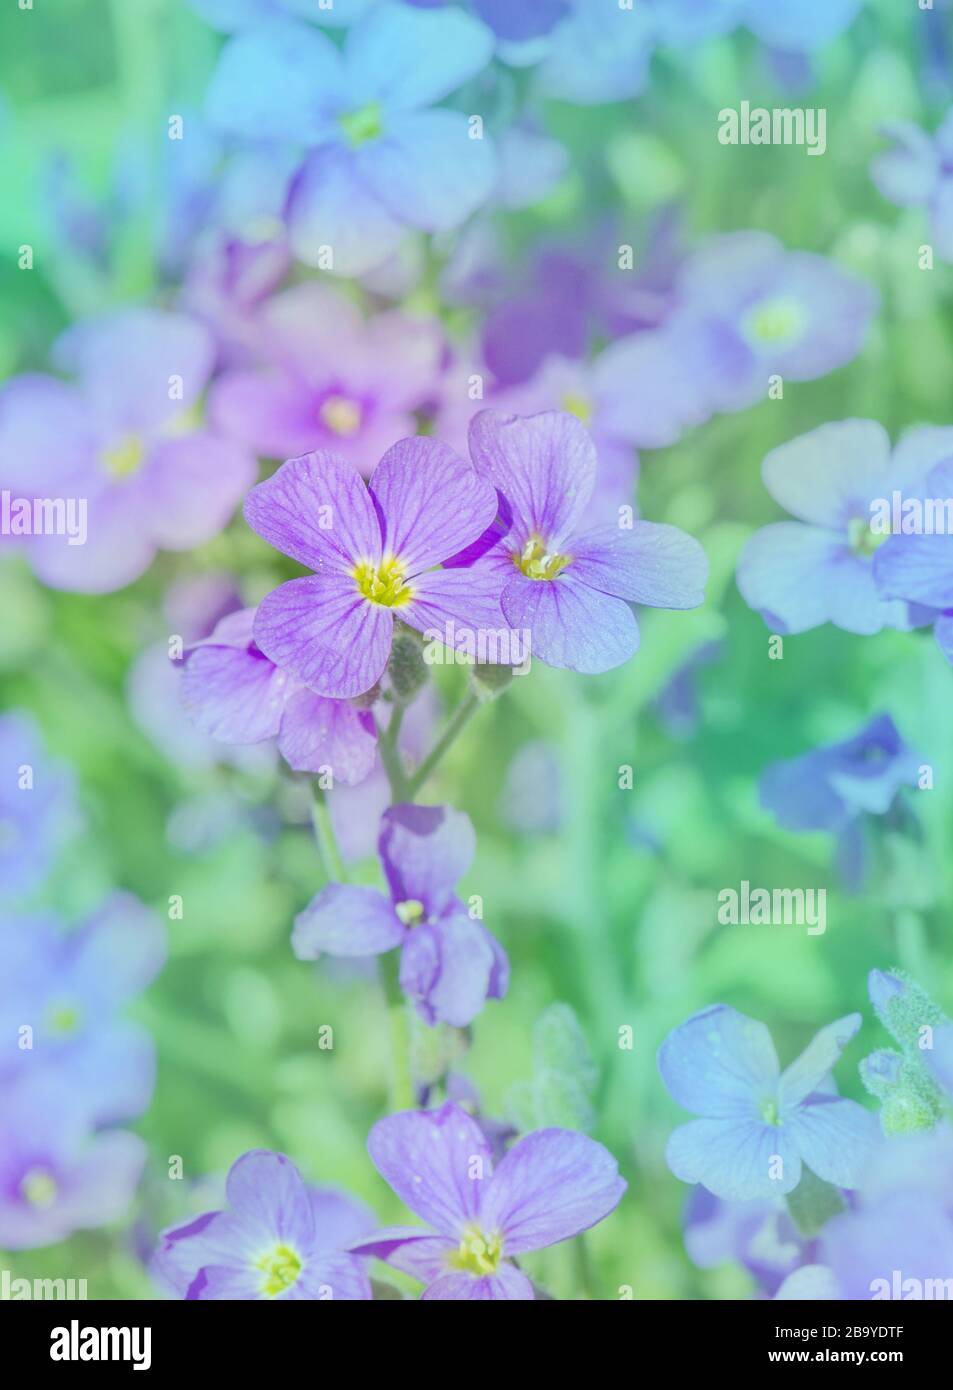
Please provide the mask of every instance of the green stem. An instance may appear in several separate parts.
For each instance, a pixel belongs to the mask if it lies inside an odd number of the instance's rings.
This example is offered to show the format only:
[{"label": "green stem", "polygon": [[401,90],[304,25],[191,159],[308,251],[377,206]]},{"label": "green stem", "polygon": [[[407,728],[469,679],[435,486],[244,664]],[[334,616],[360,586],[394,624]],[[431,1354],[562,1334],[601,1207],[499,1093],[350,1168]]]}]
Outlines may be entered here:
[{"label": "green stem", "polygon": [[469,692],[456,708],[447,723],[442,734],[414,774],[407,782],[406,791],[409,798],[413,800],[435,770],[448,750],[479,706],[481,702],[476,694]]},{"label": "green stem", "polygon": [[347,872],[338,848],[326,797],[322,789],[315,786],[311,811],[312,823],[322,862],[328,881],[346,882]]},{"label": "green stem", "polygon": [[379,957],[379,973],[387,1007],[391,1047],[391,1061],[390,1110],[394,1112],[415,1108],[415,1098],[410,1055],[410,1029],[407,1008],[399,982],[400,952],[393,950]]},{"label": "green stem", "polygon": [[404,705],[398,704],[394,709],[389,725],[380,738],[378,744],[379,755],[389,782],[392,804],[410,799],[407,778],[402,764],[397,742],[404,715]]}]

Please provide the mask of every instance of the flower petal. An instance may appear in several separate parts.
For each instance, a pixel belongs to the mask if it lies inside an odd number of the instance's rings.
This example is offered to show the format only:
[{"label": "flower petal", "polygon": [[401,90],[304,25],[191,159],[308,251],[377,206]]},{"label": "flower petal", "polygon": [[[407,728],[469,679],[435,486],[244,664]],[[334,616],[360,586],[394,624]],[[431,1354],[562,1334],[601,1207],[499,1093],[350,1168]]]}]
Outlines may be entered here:
[{"label": "flower petal", "polygon": [[329,270],[341,277],[361,276],[380,266],[397,251],[404,233],[403,223],[395,218],[361,175],[351,150],[328,146],[312,151],[296,178],[289,196],[287,215],[289,242],[296,257],[305,264]]},{"label": "flower petal", "polygon": [[476,836],[468,815],[447,806],[424,806],[412,804],[400,804],[391,807],[382,815],[378,848],[393,899],[397,902],[416,900],[422,903],[427,916],[439,916],[454,902],[456,883],[471,867],[476,849]]},{"label": "flower petal", "polygon": [[784,1128],[797,1146],[803,1160],[818,1177],[837,1186],[850,1189],[858,1187],[882,1137],[878,1121],[874,1115],[856,1102],[827,1094],[816,1093],[784,1120]]},{"label": "flower petal", "polygon": [[606,526],[585,533],[572,541],[572,574],[593,589],[630,601],[660,608],[687,609],[699,606],[704,600],[704,588],[708,573],[707,555],[697,541],[676,527],[639,520],[633,523],[632,530],[622,530],[615,526]]},{"label": "flower petal", "polygon": [[535,1297],[531,1281],[512,1265],[503,1262],[493,1276],[475,1276],[465,1272],[446,1274],[431,1284],[421,1296],[422,1300],[441,1301],[470,1301],[487,1300],[532,1301]]},{"label": "flower petal", "polygon": [[666,1161],[675,1176],[688,1183],[700,1183],[716,1196],[728,1201],[742,1201],[758,1198],[776,1198],[792,1191],[800,1180],[802,1167],[796,1143],[787,1130],[751,1119],[733,1118],[695,1119],[672,1132],[666,1148]]},{"label": "flower petal", "polygon": [[231,1214],[251,1241],[260,1240],[266,1250],[278,1242],[287,1243],[301,1250],[309,1249],[314,1244],[314,1217],[306,1189],[296,1166],[283,1154],[265,1150],[251,1150],[243,1155],[232,1165],[226,1180],[226,1195]]},{"label": "flower petal", "polygon": [[442,99],[485,67],[493,51],[493,36],[486,26],[454,7],[424,10],[385,2],[349,31],[345,49],[350,99],[354,108],[376,100],[390,111],[405,111],[430,105]]},{"label": "flower petal", "polygon": [[600,592],[573,578],[571,572],[562,574],[555,580],[536,581],[522,577],[510,581],[504,589],[501,602],[504,615],[511,628],[529,635],[532,655],[547,664],[588,674],[598,674],[623,664],[639,649],[639,631],[635,617],[624,601]]},{"label": "flower petal", "polygon": [[714,1005],[695,1014],[669,1033],[659,1048],[658,1065],[665,1086],[679,1105],[694,1113],[713,1117],[754,1115],[760,1099],[775,1096],[779,1075],[779,1063],[770,1033],[765,1025],[723,1005]]},{"label": "flower petal", "polygon": [[818,1088],[831,1071],[844,1049],[862,1026],[862,1015],[854,1013],[836,1021],[820,1030],[799,1057],[785,1069],[781,1077],[779,1095],[782,1108],[797,1105]]},{"label": "flower petal", "polygon": [[400,967],[400,987],[430,1027],[439,1021],[458,1028],[466,1028],[481,1011],[488,997],[495,960],[486,929],[477,921],[471,921],[464,913],[460,912],[431,925],[419,925],[409,932],[402,951]]},{"label": "flower petal", "polygon": [[439,563],[476,540],[492,522],[498,509],[495,489],[476,474],[472,467],[448,446],[428,438],[415,437],[399,441],[386,452],[371,476],[368,489],[382,513],[383,551],[398,557],[411,577]]},{"label": "flower petal", "polygon": [[405,1112],[386,1117],[373,1125],[368,1138],[368,1150],[376,1168],[406,1205],[441,1234],[459,1237],[465,1227],[477,1218],[482,1187],[492,1170],[490,1148],[477,1123],[457,1106],[449,1103],[431,1112]]},{"label": "flower petal", "polygon": [[392,949],[404,939],[407,931],[394,912],[392,904],[378,891],[370,887],[332,883],[322,889],[303,911],[296,916],[292,936],[292,948],[299,960],[314,960],[322,953],[344,957],[376,955]]},{"label": "flower petal", "polygon": [[520,1140],[501,1160],[481,1203],[479,1222],[486,1233],[502,1232],[505,1255],[539,1249],[572,1237],[600,1222],[617,1206],[628,1185],[619,1175],[617,1162],[607,1149],[587,1136],[570,1130],[552,1128],[537,1131]]},{"label": "flower petal", "polygon": [[[251,640],[250,630],[247,643],[241,646],[209,641],[196,645],[186,655],[181,676],[181,699],[188,716],[200,731],[224,743],[253,744],[278,734],[291,678],[261,653]],[[244,610],[247,620],[253,618],[253,610]]]},{"label": "flower petal", "polygon": [[803,521],[832,530],[843,530],[851,518],[868,518],[870,498],[882,495],[890,476],[890,440],[882,425],[871,420],[850,419],[823,425],[770,451],[763,461],[762,475],[766,487],[774,499],[792,515]]},{"label": "flower petal", "polygon": [[331,134],[333,113],[348,98],[340,52],[322,32],[304,24],[274,19],[228,41],[221,52],[207,90],[206,111],[209,121],[220,130],[257,142],[271,140],[313,144]]},{"label": "flower petal", "polygon": [[457,227],[491,196],[497,176],[497,160],[490,137],[472,138],[469,120],[462,112],[440,109],[404,113],[387,121],[383,137],[354,152],[359,177],[373,191],[397,221],[433,233]]},{"label": "flower petal", "polygon": [[557,550],[571,534],[595,487],[597,464],[596,449],[590,436],[578,419],[566,413],[546,412],[526,418],[485,409],[474,416],[469,425],[469,449],[476,470],[496,487],[506,500],[513,517],[513,549],[521,550],[528,536],[539,535],[550,551]]},{"label": "flower petal", "polygon": [[363,599],[350,577],[330,575],[325,577],[311,576],[286,582],[266,596],[257,610],[254,633],[256,643],[269,658],[295,675],[316,693],[336,698],[351,698],[370,690],[382,676],[390,651],[393,628],[392,611]]},{"label": "flower petal", "polygon": [[284,760],[296,771],[309,772],[330,771],[334,784],[355,785],[371,773],[377,754],[377,737],[372,715],[357,709],[346,700],[328,699],[307,690],[298,690],[286,703],[281,723],[278,745]]},{"label": "flower petal", "polygon": [[316,572],[350,572],[358,561],[380,562],[381,554],[380,527],[372,500],[354,466],[330,452],[318,451],[285,462],[272,477],[253,488],[246,499],[244,511],[247,524],[275,548]]}]

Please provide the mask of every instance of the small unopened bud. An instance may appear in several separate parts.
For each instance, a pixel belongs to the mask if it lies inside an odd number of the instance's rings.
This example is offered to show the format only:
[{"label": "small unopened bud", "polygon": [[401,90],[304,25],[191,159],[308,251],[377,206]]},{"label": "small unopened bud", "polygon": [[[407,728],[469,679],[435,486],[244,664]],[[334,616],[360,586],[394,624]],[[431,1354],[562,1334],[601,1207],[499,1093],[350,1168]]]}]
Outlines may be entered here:
[{"label": "small unopened bud", "polygon": [[474,664],[468,671],[472,690],[480,701],[487,702],[502,694],[513,680],[513,668],[505,665],[487,664]]},{"label": "small unopened bud", "polygon": [[414,633],[399,630],[395,633],[387,669],[387,673],[394,696],[401,704],[410,701],[428,681],[428,673],[419,636]]}]

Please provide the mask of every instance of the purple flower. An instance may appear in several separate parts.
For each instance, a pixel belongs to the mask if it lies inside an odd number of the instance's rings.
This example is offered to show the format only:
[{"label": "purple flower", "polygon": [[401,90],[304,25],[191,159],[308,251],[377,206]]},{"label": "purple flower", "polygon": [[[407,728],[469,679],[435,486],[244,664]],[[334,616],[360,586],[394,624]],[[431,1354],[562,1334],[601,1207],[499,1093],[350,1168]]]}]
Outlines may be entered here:
[{"label": "purple flower", "polygon": [[908,628],[923,618],[902,599],[884,597],[875,575],[874,554],[887,537],[874,526],[880,502],[890,500],[895,492],[916,493],[934,462],[953,445],[953,431],[927,428],[910,431],[892,451],[885,430],[875,421],[847,420],[821,426],[771,451],[764,460],[761,473],[767,490],[797,520],[772,524],[756,532],[747,542],[737,565],[737,584],[746,602],[777,632],[797,634],[829,621],[846,631],[870,636],[885,627]]},{"label": "purple flower", "polygon": [[[512,0],[469,0],[470,8],[490,27],[501,41],[519,43],[543,37],[550,32],[556,23],[571,11],[574,0],[521,0],[515,5]],[[435,8],[449,2],[446,0],[404,0],[404,3],[420,8]]]},{"label": "purple flower", "polygon": [[361,1204],[335,1190],[306,1186],[294,1164],[283,1154],[254,1149],[234,1161],[226,1181],[227,1209],[203,1214],[184,1225],[164,1231],[149,1269],[158,1284],[176,1297],[191,1300],[371,1300],[370,1283],[361,1260],[343,1249],[373,1227],[373,1215]]},{"label": "purple flower", "polygon": [[798,1231],[781,1198],[726,1202],[715,1197],[701,1185],[691,1189],[684,1216],[684,1237],[686,1250],[693,1263],[703,1269],[716,1268],[730,1262],[738,1262],[749,1272],[768,1296],[775,1296],[782,1283],[795,1267],[811,1255],[814,1248]]},{"label": "purple flower", "polygon": [[19,710],[0,715],[0,900],[25,894],[34,888],[45,875],[76,815],[74,777],[66,766],[48,758],[33,719]]},{"label": "purple flower", "polygon": [[[864,1179],[856,1206],[828,1222],[821,1236],[821,1257],[836,1281],[839,1298],[851,1300],[948,1297],[953,1269],[953,1130],[945,1123],[929,1134],[900,1135],[883,1144]],[[941,1293],[927,1293],[925,1283],[935,1290],[939,1280]],[[909,1279],[920,1284],[905,1287]]]},{"label": "purple flower", "polygon": [[460,626],[468,631],[500,630],[499,581],[491,572],[433,568],[472,542],[489,527],[497,508],[494,490],[448,447],[426,438],[410,438],[387,450],[366,487],[354,467],[332,453],[318,452],[286,462],[274,476],[252,490],[245,503],[246,521],[269,543],[316,572],[311,576],[288,581],[263,599],[254,623],[254,640],[269,659],[320,695],[343,698],[364,694],[381,678],[389,657],[395,618],[426,633]]},{"label": "purple flower", "polygon": [[87,922],[67,933],[56,919],[34,917],[10,918],[0,926],[0,976],[4,981],[4,997],[0,1004],[0,1033],[14,1039],[28,1027],[30,1046],[9,1046],[0,1057],[0,1083],[6,1085],[52,1074],[72,1091],[84,1096],[88,1116],[99,1125],[136,1116],[146,1108],[153,1090],[155,1071],[154,1043],[145,1028],[121,1017],[121,1008],[144,990],[164,964],[165,934],[158,919],[132,895],[116,893]]},{"label": "purple flower", "polygon": [[863,0],[800,0],[786,4],[766,4],[764,0],[652,0],[664,41],[679,46],[716,35],[728,33],[738,26],[744,25],[764,43],[785,53],[811,52],[834,39],[850,25],[860,9]]},{"label": "purple flower", "polygon": [[355,1244],[352,1249],[384,1259],[426,1283],[423,1300],[533,1300],[532,1282],[512,1262],[512,1258],[574,1237],[602,1220],[617,1206],[627,1187],[613,1158],[602,1145],[577,1132],[554,1128],[537,1131],[520,1140],[493,1169],[490,1145],[476,1121],[451,1102],[434,1111],[401,1113],[381,1119],[369,1133],[368,1149],[376,1168],[405,1204],[432,1228],[391,1227]]},{"label": "purple flower", "polygon": [[[950,518],[953,513],[953,462],[948,458],[930,471],[918,497],[903,498],[902,506],[917,500],[940,505],[943,510],[942,524],[931,533],[924,528],[918,533],[893,533],[886,538],[874,556],[874,576],[879,591],[887,599],[900,599],[933,611],[935,637],[943,654],[953,665],[953,542],[950,531]],[[953,430],[933,430],[938,453],[953,454]]]},{"label": "purple flower", "polygon": [[861,1025],[861,1015],[852,1014],[822,1029],[797,1060],[781,1073],[772,1039],[765,1025],[720,1004],[696,1013],[667,1036],[657,1054],[660,1072],[667,1090],[680,1105],[700,1116],[672,1132],[665,1153],[670,1170],[684,1182],[703,1184],[714,1195],[729,1201],[777,1197],[791,1192],[801,1179],[803,1163],[827,1183],[855,1188],[880,1135],[875,1117],[854,1101],[839,1098],[831,1089],[830,1070]]},{"label": "purple flower", "polygon": [[210,416],[217,426],[260,455],[288,459],[316,450],[331,449],[366,472],[389,447],[416,430],[413,412],[431,396],[440,363],[443,336],[436,321],[393,312],[378,314],[366,322],[354,304],[340,293],[315,283],[304,283],[275,297],[260,310],[255,320],[261,355],[268,364],[264,370],[246,369],[227,373],[215,384],[210,397]]},{"label": "purple flower", "polygon": [[109,1224],[122,1216],[134,1193],[146,1159],[146,1146],[140,1137],[123,1131],[93,1132],[85,1096],[65,1078],[49,1073],[5,1089],[0,1115],[0,1247],[7,1249],[30,1249],[63,1241],[75,1231]]},{"label": "purple flower", "polygon": [[311,961],[323,953],[339,956],[370,956],[401,947],[400,986],[428,1025],[440,1021],[462,1028],[471,1022],[488,998],[504,998],[508,985],[508,965],[504,951],[479,920],[474,920],[454,891],[458,880],[469,870],[475,851],[475,835],[468,816],[449,807],[406,805],[391,806],[382,816],[378,847],[390,895],[368,887],[333,883],[326,886],[296,918],[291,944],[299,959]]},{"label": "purple flower", "polygon": [[767,233],[744,231],[714,237],[686,261],[675,283],[681,306],[665,325],[682,377],[692,380],[695,391],[706,400],[711,411],[737,411],[767,397],[771,376],[780,376],[784,382],[813,380],[850,361],[860,350],[879,299],[873,287],[818,255],[788,250]]},{"label": "purple flower", "polygon": [[899,206],[922,206],[928,214],[930,242],[943,260],[953,260],[953,111],[949,111],[932,138],[911,121],[893,120],[880,128],[884,137],[894,142],[893,148],[877,156],[870,167],[873,180],[882,195]]},{"label": "purple flower", "polygon": [[330,771],[334,781],[352,785],[367,776],[375,763],[377,736],[373,715],[347,702],[316,695],[295,678],[273,664],[259,649],[252,636],[255,609],[245,609],[221,619],[211,636],[188,648],[181,676],[181,699],[192,721],[201,732],[223,743],[245,745],[276,737],[283,757],[294,770],[314,773]]},{"label": "purple flower", "polygon": [[20,497],[70,500],[85,511],[85,526],[76,528],[77,542],[64,534],[33,536],[30,557],[38,577],[54,587],[98,594],[120,588],[138,578],[150,565],[158,549],[188,550],[219,533],[254,476],[254,461],[241,448],[206,430],[188,432],[189,416],[206,385],[213,366],[213,343],[205,327],[189,317],[136,307],[72,326],[54,346],[54,364],[76,376],[75,386],[42,374],[14,377],[0,392],[0,485]]},{"label": "purple flower", "polygon": [[456,7],[427,11],[387,2],[371,10],[349,30],[342,52],[321,32],[290,20],[277,19],[240,33],[227,42],[211,81],[207,102],[211,121],[225,132],[254,142],[303,147],[309,152],[289,185],[287,216],[290,243],[298,260],[349,276],[360,275],[384,263],[396,251],[407,227],[433,232],[457,228],[492,192],[497,172],[490,137],[474,138],[465,113],[433,106],[486,66],[494,40],[488,28]]},{"label": "purple flower", "polygon": [[501,526],[457,560],[464,562],[480,557],[476,569],[495,573],[502,585],[501,608],[510,628],[530,634],[532,653],[547,664],[593,674],[624,664],[639,647],[639,630],[630,603],[681,609],[698,606],[703,600],[708,561],[699,543],[675,527],[634,520],[629,530],[610,525],[578,530],[596,480],[596,452],[590,435],[574,416],[552,412],[523,419],[487,410],[470,422],[470,452],[477,472],[496,486],[500,501]]}]

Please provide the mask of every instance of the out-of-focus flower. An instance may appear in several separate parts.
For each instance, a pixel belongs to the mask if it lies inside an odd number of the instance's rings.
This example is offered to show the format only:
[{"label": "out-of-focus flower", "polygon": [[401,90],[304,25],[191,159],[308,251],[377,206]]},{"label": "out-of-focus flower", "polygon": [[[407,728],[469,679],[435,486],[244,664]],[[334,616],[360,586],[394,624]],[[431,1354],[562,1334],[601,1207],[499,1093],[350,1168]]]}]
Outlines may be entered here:
[{"label": "out-of-focus flower", "polygon": [[760,0],[649,0],[657,19],[661,40],[678,46],[729,32],[739,26],[747,27],[764,43],[783,52],[813,52],[834,39],[850,25],[860,10],[863,0],[798,0],[794,3],[773,4]]},{"label": "out-of-focus flower", "polygon": [[375,1233],[352,1246],[362,1254],[374,1254],[426,1283],[423,1300],[533,1300],[531,1281],[512,1263],[511,1258],[574,1237],[600,1222],[617,1206],[627,1187],[612,1156],[602,1145],[574,1131],[555,1129],[538,1130],[519,1141],[493,1170],[491,1147],[475,1120],[449,1102],[434,1112],[404,1112],[378,1121],[369,1134],[368,1149],[375,1166],[404,1203],[432,1228],[390,1228]]},{"label": "out-of-focus flower", "polygon": [[724,654],[724,643],[720,641],[710,641],[699,645],[672,675],[655,700],[654,707],[658,716],[672,737],[683,738],[691,736],[697,727],[700,714],[697,680],[702,669],[721,660]]},{"label": "out-of-focus flower", "polygon": [[288,188],[287,221],[291,247],[299,260],[347,276],[359,275],[385,262],[396,250],[406,228],[435,232],[458,226],[491,194],[497,174],[490,136],[470,126],[464,113],[434,106],[487,65],[494,41],[490,30],[456,7],[426,11],[388,2],[372,9],[348,31],[343,52],[319,31],[289,20],[263,24],[238,34],[227,42],[209,86],[208,116],[219,129],[252,142],[281,143],[309,151]]},{"label": "out-of-focus flower", "polygon": [[352,462],[366,475],[387,448],[416,431],[413,412],[432,395],[444,345],[438,321],[413,317],[400,312],[381,313],[365,321],[356,306],[339,292],[312,282],[297,286],[271,299],[255,316],[262,368],[228,372],[216,382],[210,397],[209,414],[216,425],[260,455],[285,459],[328,448]]},{"label": "out-of-focus flower", "polygon": [[532,654],[548,664],[588,673],[602,672],[626,662],[639,647],[639,630],[630,603],[681,609],[696,607],[703,601],[708,559],[698,542],[675,527],[635,520],[628,529],[609,525],[578,531],[595,483],[597,464],[594,442],[576,417],[551,411],[526,419],[487,410],[475,417],[470,426],[470,452],[477,472],[493,484],[500,498],[500,523],[458,559],[462,563],[477,561],[475,568],[494,572],[502,585],[501,606],[510,628],[530,634]]},{"label": "out-of-focus flower", "polygon": [[387,809],[381,819],[379,851],[390,894],[386,895],[368,887],[333,883],[326,886],[296,918],[291,944],[299,959],[312,960],[324,953],[337,956],[369,956],[401,947],[400,985],[428,1025],[440,1021],[460,1028],[470,1023],[489,998],[504,998],[508,985],[508,963],[502,948],[480,921],[473,919],[455,891],[457,881],[470,867],[475,851],[475,836],[469,817],[446,806],[396,805]]},{"label": "out-of-focus flower", "polygon": [[556,834],[563,824],[566,810],[565,791],[557,747],[545,740],[532,740],[519,748],[508,764],[499,804],[499,815],[507,825],[525,834]]},{"label": "out-of-focus flower", "polygon": [[55,919],[34,916],[12,917],[0,926],[0,976],[4,981],[4,996],[0,1006],[2,1032],[14,1039],[28,1028],[30,1045],[11,1046],[0,1059],[0,1081],[7,1085],[53,1074],[67,1088],[84,1097],[87,1115],[98,1125],[133,1117],[146,1109],[154,1086],[155,1048],[148,1031],[121,1016],[121,1009],[148,985],[164,963],[165,936],[158,918],[131,894],[116,893],[83,925],[66,932]]},{"label": "out-of-focus flower", "polygon": [[321,1301],[326,1300],[370,1300],[372,1291],[362,1260],[345,1252],[344,1248],[374,1227],[373,1213],[350,1197],[331,1189],[306,1186],[297,1168],[284,1154],[252,1149],[234,1162],[226,1179],[226,1210],[209,1212],[163,1233],[149,1269],[160,1288],[176,1297],[191,1300]]},{"label": "out-of-focus flower", "polygon": [[876,578],[874,559],[879,546],[888,542],[887,534],[874,528],[876,504],[898,493],[918,493],[933,464],[953,447],[953,430],[915,429],[906,434],[892,451],[884,427],[871,420],[847,420],[821,426],[771,451],[764,460],[761,473],[767,490],[798,520],[771,524],[756,532],[746,544],[737,564],[737,583],[744,599],[776,633],[801,633],[829,621],[848,632],[871,635],[885,627],[908,628],[930,618],[900,598],[885,598]]},{"label": "out-of-focus flower", "polygon": [[32,718],[24,712],[13,711],[0,714],[0,900],[26,894],[41,881],[76,817],[74,777],[66,766],[49,758]]},{"label": "out-of-focus flower", "polygon": [[[874,555],[874,576],[879,592],[889,599],[900,599],[933,611],[935,637],[942,653],[953,665],[953,534],[949,528],[953,512],[953,462],[945,461],[931,470],[917,498],[909,497],[904,502],[917,500],[940,505],[942,517],[941,527],[931,533],[924,529],[917,533],[891,533]],[[936,430],[937,449],[953,455],[953,430]]]},{"label": "out-of-focus flower", "polygon": [[932,137],[911,121],[893,120],[881,127],[881,134],[894,143],[892,148],[876,157],[871,166],[873,181],[882,195],[898,206],[923,206],[928,216],[930,241],[937,254],[945,260],[953,260],[953,111],[949,111]]},{"label": "out-of-focus flower", "polygon": [[329,771],[335,781],[350,785],[362,780],[370,772],[376,757],[377,732],[373,715],[347,702],[316,695],[265,657],[254,641],[252,631],[255,609],[243,609],[220,620],[211,636],[191,646],[185,656],[181,678],[181,696],[185,709],[199,731],[223,743],[245,745],[277,738],[279,751],[294,770],[313,773]]},{"label": "out-of-focus flower", "polygon": [[313,20],[323,25],[341,27],[348,26],[379,0],[289,0],[188,0],[192,7],[207,23],[227,32],[254,26],[277,17],[294,17]]},{"label": "out-of-focus flower", "polygon": [[761,802],[785,829],[793,831],[821,830],[842,836],[859,816],[883,816],[890,810],[903,786],[916,786],[921,760],[904,742],[891,717],[880,714],[850,739],[815,749],[798,757],[769,764],[762,773],[759,788]]},{"label": "out-of-focus flower", "polygon": [[497,576],[487,569],[468,571],[433,568],[477,539],[492,522],[497,507],[494,489],[448,447],[426,437],[403,440],[385,453],[366,486],[351,464],[331,453],[317,452],[285,463],[273,477],[253,489],[244,503],[247,523],[270,544],[316,572],[312,576],[290,580],[263,598],[254,623],[254,640],[269,659],[320,695],[343,699],[366,693],[382,676],[389,656],[396,618],[425,633],[498,631],[503,627]]},{"label": "out-of-focus flower", "polygon": [[799,1233],[782,1198],[724,1202],[714,1196],[703,1186],[691,1189],[684,1216],[684,1235],[686,1251],[694,1263],[702,1269],[715,1268],[730,1262],[738,1262],[750,1273],[767,1296],[775,1296],[785,1279],[806,1259],[811,1257],[815,1246]]},{"label": "out-of-focus flower", "polygon": [[147,1148],[140,1137],[123,1131],[95,1132],[90,1121],[86,1096],[67,1079],[49,1074],[6,1088],[0,1108],[0,1244],[7,1249],[27,1249],[50,1245],[69,1237],[74,1231],[106,1225],[122,1216],[134,1193],[145,1162]]},{"label": "out-of-focus flower", "polygon": [[37,575],[53,587],[96,593],[122,588],[146,571],[158,549],[188,550],[220,532],[255,473],[254,461],[242,448],[210,431],[193,425],[194,409],[211,373],[214,351],[209,331],[188,316],[137,307],[73,325],[54,346],[53,363],[76,377],[74,386],[44,374],[15,377],[0,392],[0,483],[19,497],[60,503],[68,522],[70,503],[76,511],[73,533],[32,535],[28,552]]},{"label": "out-of-focus flower", "polygon": [[827,1223],[820,1239],[820,1258],[836,1280],[837,1297],[847,1300],[949,1298],[953,1278],[953,1132],[947,1123],[929,1134],[901,1135],[881,1145],[861,1186],[855,1206]]},{"label": "out-of-focus flower", "polygon": [[810,381],[851,361],[860,350],[879,301],[875,288],[823,257],[806,252],[786,250],[774,237],[759,231],[740,231],[713,237],[686,260],[674,285],[679,305],[666,322],[680,376],[689,379],[712,411],[739,411],[767,397],[772,376],[787,381]]},{"label": "out-of-focus flower", "polygon": [[875,1117],[861,1106],[830,1091],[830,1073],[842,1051],[861,1026],[861,1014],[852,1014],[822,1029],[803,1052],[782,1074],[768,1028],[724,1005],[715,1005],[692,1016],[668,1035],[659,1049],[658,1063],[662,1079],[672,1098],[699,1117],[672,1132],[665,1153],[671,1171],[684,1182],[699,1183],[726,1201],[784,1196],[798,1186],[804,1164],[825,1181],[844,1188],[855,1187],[880,1137]]}]

